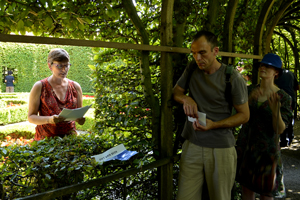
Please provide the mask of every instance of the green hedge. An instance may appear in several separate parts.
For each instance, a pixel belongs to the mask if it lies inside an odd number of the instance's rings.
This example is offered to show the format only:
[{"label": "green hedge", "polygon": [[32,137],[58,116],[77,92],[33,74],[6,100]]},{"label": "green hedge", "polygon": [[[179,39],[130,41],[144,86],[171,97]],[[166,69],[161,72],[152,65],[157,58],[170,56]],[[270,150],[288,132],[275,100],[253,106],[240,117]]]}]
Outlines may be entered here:
[{"label": "green hedge", "polygon": [[[100,136],[93,134],[86,134],[75,137],[71,136],[61,138],[57,137],[34,142],[30,145],[1,147],[0,152],[1,156],[0,161],[0,179],[2,186],[0,189],[0,199],[4,199],[4,195],[13,199],[39,193],[93,179],[103,177],[113,173],[122,171],[129,168],[139,168],[148,163],[146,159],[140,163],[136,158],[142,159],[149,153],[141,149],[138,150],[139,154],[136,155],[128,161],[111,161],[103,163],[97,163],[90,157],[104,152],[110,148],[117,145],[109,140],[109,134]],[[124,186],[124,179],[113,181],[120,188],[126,187],[127,196],[134,196],[142,193],[150,199],[155,199],[157,188],[157,184],[150,184],[149,180],[153,181],[157,181],[155,176],[156,170],[154,169],[141,174],[140,179],[143,183],[141,188],[137,183],[134,176],[128,177]],[[112,193],[113,188],[111,183],[107,183],[96,187],[80,191],[79,193],[66,196],[64,199],[94,199],[91,197],[99,196],[104,199],[118,199],[117,194]],[[125,145],[128,150],[136,150],[137,141],[133,141]]]},{"label": "green hedge", "polygon": [[10,95],[3,95],[5,96],[0,96],[0,99],[11,98],[18,98],[18,96]]},{"label": "green hedge", "polygon": [[87,93],[83,92],[83,96],[84,95],[94,96],[96,94],[92,93]]},{"label": "green hedge", "polygon": [[[92,80],[91,76],[92,72],[88,66],[89,65],[93,65],[92,54],[92,49],[89,47],[65,46],[52,45],[32,44],[10,43],[4,43],[0,42],[0,72],[3,73],[3,67],[8,69],[12,69],[14,72],[13,76],[15,77],[15,92],[30,92],[32,87],[35,82],[47,77],[52,74],[47,65],[47,57],[50,50],[54,48],[63,48],[69,53],[70,57],[70,61],[72,65],[70,69],[68,74],[68,78],[79,83],[81,86],[83,92],[93,92],[93,87]],[[3,75],[2,78],[2,84],[1,91],[5,91],[5,85],[3,82]]]},{"label": "green hedge", "polygon": [[34,137],[35,133],[35,126],[37,126],[33,124],[29,124],[25,123],[26,124],[19,124],[16,126],[0,127],[0,141],[4,141],[6,140],[6,136],[11,136],[11,138],[15,138],[14,139],[22,137],[25,139],[30,139]]},{"label": "green hedge", "polygon": [[29,102],[27,100],[21,99],[10,99],[4,98],[6,99],[0,99],[3,101],[8,105],[9,103],[18,104],[26,104]]},{"label": "green hedge", "polygon": [[4,125],[6,124],[20,122],[25,121],[27,120],[28,110],[28,105],[24,105],[20,106],[12,107],[1,109],[0,112],[0,124]]}]

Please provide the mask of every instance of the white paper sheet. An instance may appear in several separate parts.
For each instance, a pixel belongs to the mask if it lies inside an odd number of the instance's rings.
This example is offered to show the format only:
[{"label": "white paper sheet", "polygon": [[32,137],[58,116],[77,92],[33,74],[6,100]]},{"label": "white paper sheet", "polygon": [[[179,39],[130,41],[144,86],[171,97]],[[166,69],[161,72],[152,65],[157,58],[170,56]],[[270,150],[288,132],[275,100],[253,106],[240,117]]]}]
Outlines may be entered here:
[{"label": "white paper sheet", "polygon": [[65,121],[74,121],[79,118],[82,118],[88,110],[92,105],[88,105],[90,106],[87,106],[75,109],[66,109],[64,108],[59,115],[60,116],[64,117],[65,119],[66,117]]},{"label": "white paper sheet", "polygon": [[[198,111],[198,121],[202,126],[206,126],[206,113],[200,112]],[[191,122],[193,122],[197,120],[196,118],[193,118],[188,116],[188,120]]]}]

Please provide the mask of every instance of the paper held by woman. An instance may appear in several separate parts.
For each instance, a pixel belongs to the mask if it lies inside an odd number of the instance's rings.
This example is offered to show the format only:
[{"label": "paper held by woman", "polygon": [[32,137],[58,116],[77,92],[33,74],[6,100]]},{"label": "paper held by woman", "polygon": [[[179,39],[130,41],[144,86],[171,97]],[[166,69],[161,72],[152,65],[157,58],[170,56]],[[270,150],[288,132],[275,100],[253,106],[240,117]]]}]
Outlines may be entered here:
[{"label": "paper held by woman", "polygon": [[74,121],[79,118],[82,118],[88,110],[92,105],[93,104],[83,107],[75,109],[66,109],[64,108],[59,115],[60,116],[66,118],[65,121]]}]

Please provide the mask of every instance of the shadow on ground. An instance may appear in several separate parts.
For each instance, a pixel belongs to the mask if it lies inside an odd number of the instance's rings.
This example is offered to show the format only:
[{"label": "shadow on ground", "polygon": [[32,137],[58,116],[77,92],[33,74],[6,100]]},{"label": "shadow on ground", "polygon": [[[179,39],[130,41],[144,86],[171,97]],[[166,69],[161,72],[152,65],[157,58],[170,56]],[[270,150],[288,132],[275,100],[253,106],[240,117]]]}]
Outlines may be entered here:
[{"label": "shadow on ground", "polygon": [[282,199],[289,200],[300,200],[300,122],[298,119],[295,123],[294,130],[295,137],[290,147],[286,147],[281,149],[283,163],[284,171],[284,181],[287,195],[286,198],[282,198]]}]

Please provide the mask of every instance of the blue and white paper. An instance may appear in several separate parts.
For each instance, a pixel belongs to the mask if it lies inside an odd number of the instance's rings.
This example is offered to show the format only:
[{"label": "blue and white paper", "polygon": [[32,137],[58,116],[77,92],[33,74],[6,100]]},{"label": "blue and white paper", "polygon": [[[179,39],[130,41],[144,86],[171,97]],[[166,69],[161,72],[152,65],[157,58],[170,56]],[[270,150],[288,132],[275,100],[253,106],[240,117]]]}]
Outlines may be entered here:
[{"label": "blue and white paper", "polygon": [[101,154],[99,154],[94,156],[90,156],[95,158],[96,162],[100,162],[99,163],[108,161],[113,160],[119,160],[123,161],[128,160],[138,152],[134,151],[130,151],[126,150],[125,146],[122,144],[119,145],[108,150]]}]

